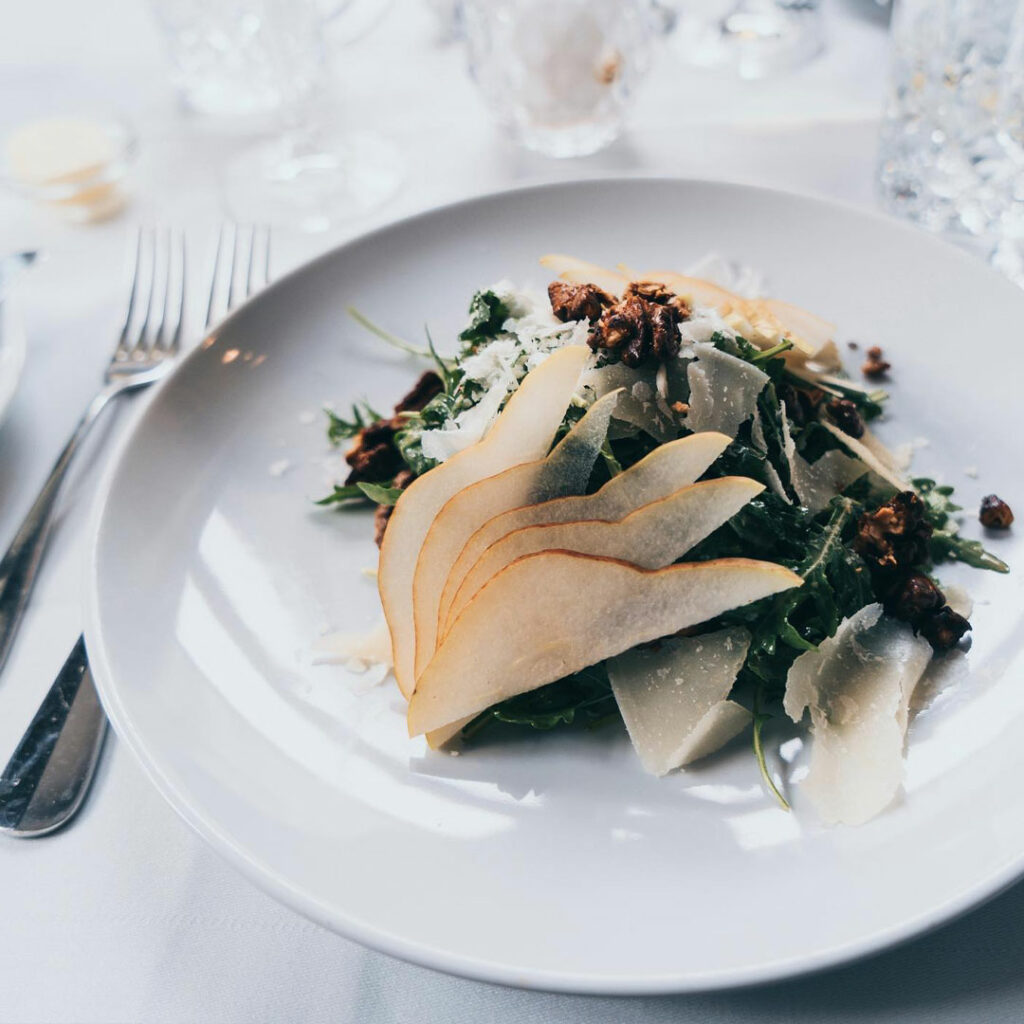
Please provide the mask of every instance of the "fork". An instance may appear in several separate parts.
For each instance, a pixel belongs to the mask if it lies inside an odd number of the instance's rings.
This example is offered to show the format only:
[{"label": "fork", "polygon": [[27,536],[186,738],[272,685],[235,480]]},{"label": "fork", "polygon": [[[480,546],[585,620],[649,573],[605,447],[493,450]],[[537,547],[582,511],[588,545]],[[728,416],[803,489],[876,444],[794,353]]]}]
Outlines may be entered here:
[{"label": "fork", "polygon": [[[107,729],[107,721],[94,687],[83,637],[79,638],[0,777],[0,831],[19,838],[47,835],[68,822],[79,809],[92,781]],[[19,591],[19,605],[12,627],[3,619],[7,647],[34,578],[47,529],[48,518],[70,458],[87,429],[112,398],[128,390],[141,388],[167,374],[180,350],[185,304],[185,239],[179,234],[177,248],[169,231],[166,236],[162,312],[155,330],[149,327],[156,281],[156,245],[154,233],[149,236],[152,252],[145,312],[136,334],[132,326],[143,259],[143,232],[136,239],[135,264],[125,320],[101,391],[90,406],[28,517],[32,519],[56,476],[54,491],[36,529],[35,553],[31,557],[31,575]],[[254,228],[243,234],[236,225],[219,230],[205,321],[207,334],[216,316],[218,291],[226,289],[225,312],[235,304],[237,274],[244,265],[244,293],[247,298],[270,280],[270,228]],[[168,322],[171,281],[172,251],[180,273],[174,324]],[[26,530],[27,520],[0,567],[0,575]],[[262,248],[262,267],[257,267],[257,251]],[[4,577],[0,605],[8,588]]]},{"label": "fork", "polygon": [[[104,375],[103,385],[86,409],[0,563],[0,670],[5,664],[30,593],[34,585],[61,489],[73,457],[92,426],[115,397],[151,384],[166,374],[180,350],[185,293],[185,239],[180,233],[164,232],[164,246],[158,246],[155,230],[144,232],[140,227],[135,238],[135,264],[125,318]],[[162,300],[158,326],[151,333],[149,325],[154,316],[154,296],[160,285],[157,276],[157,248],[164,248]],[[144,275],[143,263],[148,263],[148,286],[141,323],[135,328],[140,302],[140,281]],[[172,309],[172,276],[177,276],[179,283],[176,311]],[[172,275],[172,264],[178,273]]]}]

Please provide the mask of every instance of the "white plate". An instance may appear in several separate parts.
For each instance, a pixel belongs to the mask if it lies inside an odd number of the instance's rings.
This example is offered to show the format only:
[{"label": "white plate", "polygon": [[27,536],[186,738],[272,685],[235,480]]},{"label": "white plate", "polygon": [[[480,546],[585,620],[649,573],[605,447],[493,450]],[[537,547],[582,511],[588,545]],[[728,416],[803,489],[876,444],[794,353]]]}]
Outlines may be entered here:
[{"label": "white plate", "polygon": [[[228,859],[286,904],[356,940],[419,963],[477,978],[550,989],[619,993],[677,991],[755,982],[836,963],[915,934],[984,899],[1015,879],[1024,865],[1024,807],[1019,788],[1024,701],[1021,570],[1006,578],[956,567],[943,578],[969,582],[977,603],[973,651],[946,661],[946,675],[959,677],[912,726],[905,802],[859,830],[822,830],[797,797],[795,815],[782,812],[764,795],[749,748],[742,741],[696,771],[659,780],[643,774],[621,730],[541,736],[482,747],[455,758],[407,740],[398,692],[308,661],[308,650],[324,626],[367,626],[379,617],[374,583],[359,571],[376,563],[369,515],[316,511],[305,500],[324,488],[322,423],[301,423],[305,410],[366,395],[381,409],[396,400],[419,369],[360,330],[343,312],[351,302],[388,328],[416,337],[427,321],[437,339],[453,339],[473,289],[505,276],[544,285],[537,255],[562,250],[608,264],[683,267],[712,248],[766,270],[774,293],[825,314],[841,324],[841,337],[882,345],[894,365],[894,415],[883,432],[891,441],[928,436],[918,467],[947,475],[971,510],[992,489],[1021,504],[1019,392],[1024,295],[976,261],[908,227],[829,203],[751,188],[697,182],[636,180],[559,185],[478,199],[413,218],[336,250],[281,281],[230,319],[157,395],[109,478],[95,542],[87,639],[102,698],[116,728],[178,811]],[[1024,567],[1021,544],[1012,536],[992,542],[1008,560]],[[284,458],[295,466],[280,477],[267,469]]]}]

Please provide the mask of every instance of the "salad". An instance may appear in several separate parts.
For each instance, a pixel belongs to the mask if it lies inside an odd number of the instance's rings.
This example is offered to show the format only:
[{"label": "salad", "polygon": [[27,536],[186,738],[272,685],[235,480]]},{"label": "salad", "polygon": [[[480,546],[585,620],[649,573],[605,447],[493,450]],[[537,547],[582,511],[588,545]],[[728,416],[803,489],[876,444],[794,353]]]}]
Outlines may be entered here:
[{"label": "salad", "polygon": [[[763,729],[774,716],[809,723],[810,760],[801,789],[826,823],[860,824],[886,808],[899,791],[911,698],[933,657],[961,645],[971,629],[969,597],[935,578],[936,567],[950,559],[1002,573],[1008,567],[979,542],[959,536],[951,487],[909,474],[910,452],[889,450],[871,429],[886,407],[885,379],[892,370],[880,348],[849,345],[861,372],[845,372],[831,323],[790,304],[675,272],[610,270],[554,254],[540,261],[554,277],[544,295],[503,282],[474,295],[455,357],[439,357],[430,337],[421,350],[354,316],[386,340],[433,363],[387,416],[359,402],[348,417],[329,412],[329,439],[347,443],[348,476],[320,504],[349,508],[373,503],[380,560],[377,577],[387,627],[371,638],[341,644],[339,654],[387,662],[407,700],[409,735],[425,734],[431,747],[467,747],[495,730],[552,730],[622,721],[644,768],[660,776],[706,756],[747,730],[766,786],[788,807],[764,756]],[[979,514],[994,536],[1013,522],[1009,505],[990,494]]]}]

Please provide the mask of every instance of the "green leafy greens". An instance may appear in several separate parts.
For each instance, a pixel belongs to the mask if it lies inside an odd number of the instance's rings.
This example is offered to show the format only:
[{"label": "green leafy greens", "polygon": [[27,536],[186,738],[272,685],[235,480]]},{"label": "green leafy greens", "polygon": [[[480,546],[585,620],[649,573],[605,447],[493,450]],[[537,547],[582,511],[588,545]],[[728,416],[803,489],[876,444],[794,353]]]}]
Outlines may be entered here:
[{"label": "green leafy greens", "polygon": [[[762,729],[778,712],[789,669],[796,658],[835,634],[842,620],[880,598],[872,573],[852,544],[863,516],[894,495],[892,487],[866,473],[817,513],[801,506],[792,485],[783,436],[782,409],[787,408],[790,434],[800,455],[811,465],[829,451],[843,449],[838,439],[814,418],[818,403],[829,397],[847,398],[866,422],[880,415],[887,395],[832,374],[811,381],[791,370],[782,357],[793,346],[787,339],[764,351],[740,337],[717,333],[710,340],[720,350],[757,366],[770,378],[757,398],[758,437],[756,443],[750,418],[704,476],[708,478],[739,474],[760,481],[767,489],[685,555],[686,562],[741,556],[787,565],[803,579],[803,586],[734,610],[701,627],[702,632],[741,624],[753,637],[732,696],[752,710],[754,754],[766,783],[783,806],[788,806],[767,768]],[[353,315],[391,345],[434,360],[444,381],[444,389],[419,412],[404,414],[393,441],[405,465],[419,476],[437,464],[422,452],[422,434],[443,426],[483,397],[482,385],[465,377],[460,364],[500,335],[511,314],[507,303],[492,291],[479,291],[472,298],[467,325],[459,335],[460,352],[454,361],[439,357],[428,331],[428,347],[420,351]],[[530,728],[543,731],[572,726],[591,727],[620,717],[604,665],[600,664],[488,708],[461,731],[465,739],[502,728]],[[951,488],[920,477],[912,482],[932,527],[931,558],[935,562],[951,558],[980,568],[1006,572],[1007,566],[978,542],[959,536]],[[587,488],[590,493],[652,451],[661,442],[642,430],[616,421],[616,428],[605,441]],[[356,499],[392,505],[401,493],[387,481],[339,486],[319,504],[344,505]],[[330,412],[328,433],[332,442],[352,437],[379,416],[363,402],[345,419]],[[570,406],[556,437],[556,442],[584,412],[581,404]]]}]

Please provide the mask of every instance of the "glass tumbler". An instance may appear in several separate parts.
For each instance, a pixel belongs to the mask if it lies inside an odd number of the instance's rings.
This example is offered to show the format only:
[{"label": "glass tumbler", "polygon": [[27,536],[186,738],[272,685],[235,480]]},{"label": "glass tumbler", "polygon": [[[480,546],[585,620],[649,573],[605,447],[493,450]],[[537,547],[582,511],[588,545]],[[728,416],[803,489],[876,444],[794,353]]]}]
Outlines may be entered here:
[{"label": "glass tumbler", "polygon": [[1020,0],[896,0],[892,25],[892,77],[880,136],[878,182],[884,206],[929,228],[981,244],[999,266],[1008,271],[1024,232],[1024,131],[1024,2]]},{"label": "glass tumbler", "polygon": [[593,153],[610,143],[620,132],[624,113],[638,83],[648,68],[656,29],[650,0],[466,0],[463,11],[470,70],[497,122],[525,147],[552,157],[573,157]]}]

